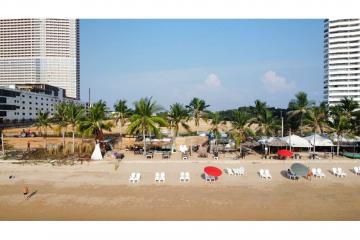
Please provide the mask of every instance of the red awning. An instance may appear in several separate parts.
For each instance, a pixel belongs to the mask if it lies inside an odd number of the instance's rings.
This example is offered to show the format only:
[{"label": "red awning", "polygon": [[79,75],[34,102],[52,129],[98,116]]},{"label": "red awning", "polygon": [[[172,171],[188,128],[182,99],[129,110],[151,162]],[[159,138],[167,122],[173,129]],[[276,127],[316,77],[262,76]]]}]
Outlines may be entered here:
[{"label": "red awning", "polygon": [[213,176],[217,177],[222,175],[222,170],[216,167],[212,166],[208,166],[204,168],[204,172],[207,174],[211,176]]}]

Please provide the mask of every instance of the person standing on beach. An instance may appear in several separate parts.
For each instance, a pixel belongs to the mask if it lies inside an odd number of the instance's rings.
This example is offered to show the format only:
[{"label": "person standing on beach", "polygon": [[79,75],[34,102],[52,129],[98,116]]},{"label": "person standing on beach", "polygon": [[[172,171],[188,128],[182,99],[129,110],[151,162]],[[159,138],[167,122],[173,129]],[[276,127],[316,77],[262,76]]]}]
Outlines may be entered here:
[{"label": "person standing on beach", "polygon": [[28,187],[26,186],[23,187],[23,194],[25,199],[27,195],[28,195],[29,191]]},{"label": "person standing on beach", "polygon": [[30,152],[30,148],[31,144],[29,140],[27,144],[27,151]]}]

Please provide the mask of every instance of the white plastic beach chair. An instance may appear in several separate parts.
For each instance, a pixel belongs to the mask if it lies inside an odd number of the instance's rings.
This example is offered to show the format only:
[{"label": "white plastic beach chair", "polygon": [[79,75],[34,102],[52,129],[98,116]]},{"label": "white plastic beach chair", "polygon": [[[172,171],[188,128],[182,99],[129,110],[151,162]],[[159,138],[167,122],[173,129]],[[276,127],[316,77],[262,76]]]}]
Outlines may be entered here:
[{"label": "white plastic beach chair", "polygon": [[267,169],[265,169],[264,174],[265,172],[265,176],[267,179],[269,179],[267,178],[272,179],[272,177],[269,170]]},{"label": "white plastic beach chair", "polygon": [[319,167],[318,169],[317,167],[316,172],[318,177],[323,178],[326,176]]},{"label": "white plastic beach chair", "polygon": [[332,173],[336,176],[338,176],[338,173],[337,168],[332,168]]},{"label": "white plastic beach chair", "polygon": [[232,169],[230,168],[226,168],[226,171],[228,175],[234,175],[234,173]]},{"label": "white plastic beach chair", "polygon": [[129,180],[129,182],[134,183],[136,175],[135,171],[134,173],[133,171],[130,175]]},{"label": "white plastic beach chair", "polygon": [[312,173],[315,178],[318,177],[319,177],[319,176],[316,169],[314,168],[313,167],[311,171]]},{"label": "white plastic beach chair", "polygon": [[180,182],[184,182],[185,180],[185,173],[184,172],[180,172],[180,179],[179,177]]},{"label": "white plastic beach chair", "polygon": [[358,176],[360,173],[360,168],[355,166],[353,169],[355,174],[356,173]]},{"label": "white plastic beach chair", "polygon": [[160,179],[158,179],[162,182],[165,182],[165,172],[161,172],[160,175]]},{"label": "white plastic beach chair", "polygon": [[211,176],[205,173],[205,178],[206,182],[211,182]]},{"label": "white plastic beach chair", "polygon": [[346,177],[347,174],[344,172],[343,172],[342,168],[338,168],[337,171],[339,177]]},{"label": "white plastic beach chair", "polygon": [[136,173],[135,177],[134,182],[138,183],[140,181],[141,175],[140,173]]},{"label": "white plastic beach chair", "polygon": [[155,182],[159,182],[160,180],[160,174],[161,173],[157,172],[155,174]]},{"label": "white plastic beach chair", "polygon": [[242,175],[241,176],[245,174],[245,168],[244,167],[240,167],[239,169],[238,167],[238,175]]},{"label": "white plastic beach chair", "polygon": [[260,177],[262,178],[266,178],[264,169],[260,169],[259,172]]},{"label": "white plastic beach chair", "polygon": [[185,181],[188,182],[190,181],[190,173],[189,172],[185,172]]}]

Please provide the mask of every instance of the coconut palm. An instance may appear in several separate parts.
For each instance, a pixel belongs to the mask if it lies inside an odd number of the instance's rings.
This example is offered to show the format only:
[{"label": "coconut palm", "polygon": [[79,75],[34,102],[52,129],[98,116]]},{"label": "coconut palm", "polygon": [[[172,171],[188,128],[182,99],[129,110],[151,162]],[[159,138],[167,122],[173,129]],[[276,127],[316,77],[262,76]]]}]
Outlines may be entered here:
[{"label": "coconut palm", "polygon": [[234,110],[236,111],[233,111],[233,120],[231,121],[232,127],[232,129],[230,129],[230,133],[231,133],[235,140],[237,145],[239,145],[240,149],[240,156],[241,154],[241,143],[249,136],[253,135],[253,133],[249,126],[250,119],[251,119],[250,115],[243,111],[238,110]]},{"label": "coconut palm", "polygon": [[59,128],[60,132],[61,131],[63,143],[63,147],[65,147],[65,134],[67,126],[66,113],[67,104],[65,102],[61,102],[55,106],[55,111],[53,115],[53,121],[58,124]]},{"label": "coconut palm", "polygon": [[112,122],[108,121],[106,121],[106,103],[102,101],[98,101],[89,108],[86,115],[82,117],[80,121],[79,122],[79,130],[86,135],[91,135],[95,137],[95,140],[102,140],[103,138],[103,130],[111,131],[111,127],[113,127],[113,126]]},{"label": "coconut palm", "polygon": [[44,140],[44,148],[47,149],[47,130],[48,128],[52,129],[51,123],[51,119],[49,115],[49,112],[45,112],[39,111],[38,114],[38,116],[36,120],[35,126],[36,126],[39,131],[40,129],[40,131],[43,136]]},{"label": "coconut palm", "polygon": [[309,109],[306,117],[304,121],[305,126],[310,127],[313,132],[315,133],[319,133],[323,134],[325,129],[327,128],[328,119],[327,114],[327,107],[325,101],[318,106],[315,106]]},{"label": "coconut palm", "polygon": [[66,117],[66,122],[68,126],[69,124],[71,129],[72,135],[72,152],[74,155],[75,149],[75,136],[76,128],[78,127],[85,115],[85,110],[83,106],[74,104],[75,103],[71,103],[67,105],[65,113]]},{"label": "coconut palm", "polygon": [[305,92],[300,92],[295,95],[296,99],[292,99],[289,103],[288,107],[290,111],[287,113],[290,121],[292,119],[298,116],[300,125],[299,127],[301,137],[303,134],[303,123],[305,115],[308,113],[310,108],[314,105],[314,101],[309,101]]},{"label": "coconut palm", "polygon": [[266,108],[266,102],[261,102],[260,100],[256,100],[255,103],[255,117],[249,119],[249,126],[256,125],[256,134],[259,135],[265,136],[274,135],[280,128],[280,126],[278,120],[273,115],[271,111]]},{"label": "coconut palm", "polygon": [[119,123],[120,135],[122,134],[122,127],[123,127],[130,116],[131,115],[131,111],[128,107],[126,103],[128,101],[124,100],[118,100],[114,105],[114,114],[115,124],[118,125]]},{"label": "coconut palm", "polygon": [[221,126],[224,126],[226,123],[222,117],[219,112],[215,112],[213,113],[209,113],[208,116],[210,119],[210,124],[211,126],[210,131],[215,135],[216,139],[218,138],[220,134]]},{"label": "coconut palm", "polygon": [[341,139],[352,131],[351,124],[350,120],[348,119],[340,105],[338,105],[330,107],[330,119],[328,123],[331,129],[332,133],[336,134],[337,138],[337,155],[339,155],[340,143]]},{"label": "coconut palm", "polygon": [[206,120],[207,118],[207,113],[206,109],[211,105],[207,105],[204,100],[194,97],[191,101],[186,107],[187,108],[188,108],[192,117],[195,121],[195,126],[198,127],[199,127],[200,118]]},{"label": "coconut palm", "polygon": [[145,155],[146,153],[146,134],[153,133],[159,137],[160,133],[159,127],[167,126],[167,121],[162,116],[158,116],[155,114],[162,110],[162,107],[157,104],[156,101],[152,101],[152,98],[141,98],[140,100],[135,102],[135,110],[133,115],[131,116],[130,121],[131,122],[127,129],[129,134],[142,134],[143,138],[143,147]]},{"label": "coconut palm", "polygon": [[178,103],[176,103],[170,106],[170,110],[167,114],[167,117],[169,124],[170,122],[169,127],[172,129],[174,129],[174,136],[172,137],[177,137],[179,133],[179,129],[181,125],[185,130],[190,131],[190,128],[187,122],[189,120],[190,114],[189,116],[189,112],[182,104]]}]

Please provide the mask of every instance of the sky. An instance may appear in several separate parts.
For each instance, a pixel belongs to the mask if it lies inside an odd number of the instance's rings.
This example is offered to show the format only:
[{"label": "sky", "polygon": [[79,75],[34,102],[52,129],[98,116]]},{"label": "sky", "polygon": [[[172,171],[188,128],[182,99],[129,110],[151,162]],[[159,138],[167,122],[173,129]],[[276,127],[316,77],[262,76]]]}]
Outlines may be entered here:
[{"label": "sky", "polygon": [[286,108],[289,102],[298,91],[305,91],[311,100],[320,102],[323,98],[323,20],[155,20],[118,20],[86,19],[80,21],[80,42],[81,100],[87,101],[89,87],[91,91],[91,101],[105,100],[110,108],[118,99],[126,99],[130,107],[133,107],[133,102],[143,97],[151,97],[167,110],[175,101],[187,105],[194,96],[204,99],[212,111],[230,109],[252,105],[256,99],[266,101],[269,106]]}]

